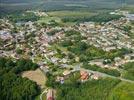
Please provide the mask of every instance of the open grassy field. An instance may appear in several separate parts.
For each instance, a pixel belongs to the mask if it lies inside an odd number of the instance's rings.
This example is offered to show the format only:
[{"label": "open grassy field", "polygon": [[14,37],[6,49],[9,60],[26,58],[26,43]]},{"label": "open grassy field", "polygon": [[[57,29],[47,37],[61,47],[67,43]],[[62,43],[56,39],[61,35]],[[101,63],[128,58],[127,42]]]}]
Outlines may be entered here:
[{"label": "open grassy field", "polygon": [[62,22],[62,18],[67,18],[65,17],[70,18],[80,18],[93,16],[97,14],[98,13],[94,13],[89,11],[75,11],[64,10],[60,11],[49,11],[46,13],[50,16],[49,17],[43,18],[40,20],[39,21],[39,22],[43,22],[47,23],[52,20],[54,20],[60,24],[66,26],[72,26],[76,24],[75,22],[65,22],[67,23]]},{"label": "open grassy field", "polygon": [[39,20],[37,21],[40,23],[48,23],[52,20],[54,20],[59,23],[61,22],[61,19],[57,17],[44,17]]},{"label": "open grassy field", "polygon": [[46,78],[42,71],[38,68],[37,70],[33,71],[26,71],[22,73],[22,77],[26,77],[31,80],[35,81],[41,88],[44,88],[45,84]]},{"label": "open grassy field", "polygon": [[72,7],[89,7],[87,5],[79,4],[66,4],[63,6]]},{"label": "open grassy field", "polygon": [[49,11],[51,12],[47,12],[49,16],[62,17],[85,17],[94,15],[97,13],[93,13],[88,11]]}]

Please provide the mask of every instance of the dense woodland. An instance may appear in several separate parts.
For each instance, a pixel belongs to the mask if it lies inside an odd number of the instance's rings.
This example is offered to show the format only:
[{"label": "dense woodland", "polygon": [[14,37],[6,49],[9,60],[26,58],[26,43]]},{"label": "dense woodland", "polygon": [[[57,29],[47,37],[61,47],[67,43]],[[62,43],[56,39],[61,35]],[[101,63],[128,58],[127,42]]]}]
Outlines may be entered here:
[{"label": "dense woodland", "polygon": [[124,76],[126,78],[132,80],[134,80],[134,62],[128,62],[130,63],[126,63],[123,67],[124,71],[125,69]]},{"label": "dense woodland", "polygon": [[99,22],[107,22],[112,20],[116,20],[124,16],[118,15],[113,15],[106,13],[101,13],[103,14],[98,14],[93,16],[87,17],[66,17],[62,18],[62,21],[65,22],[84,22],[88,21]]},{"label": "dense woodland", "polygon": [[34,15],[36,14],[25,12],[23,13],[21,13],[11,14],[7,16],[8,19],[13,22],[23,22],[32,21],[36,21],[41,17]]},{"label": "dense woodland", "polygon": [[16,61],[9,59],[1,57],[0,58],[0,87],[1,87],[0,94],[0,99],[3,100],[33,100],[35,96],[39,94],[40,92],[40,90],[36,83],[26,78],[23,78],[20,76],[21,72],[29,70],[35,70],[38,66],[38,65],[34,63],[30,60],[22,59],[20,59]]}]

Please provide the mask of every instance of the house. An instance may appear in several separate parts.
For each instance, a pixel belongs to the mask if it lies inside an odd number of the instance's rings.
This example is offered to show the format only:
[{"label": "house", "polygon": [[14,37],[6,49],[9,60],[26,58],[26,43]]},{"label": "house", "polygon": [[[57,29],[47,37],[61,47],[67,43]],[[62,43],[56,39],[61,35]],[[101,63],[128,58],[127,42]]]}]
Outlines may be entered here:
[{"label": "house", "polygon": [[70,66],[67,64],[61,64],[61,66],[60,64],[61,68],[68,68]]},{"label": "house", "polygon": [[134,59],[134,54],[132,53],[133,54],[128,54],[124,55],[124,59],[126,60],[130,60]]},{"label": "house", "polygon": [[133,21],[134,19],[134,14],[126,14],[125,17],[126,15],[127,19]]},{"label": "house", "polygon": [[51,89],[49,89],[47,93],[47,100],[54,100],[54,91]]},{"label": "house", "polygon": [[49,72],[49,69],[48,68],[50,67],[46,66],[40,66],[40,69],[44,71],[45,73]]},{"label": "house", "polygon": [[75,57],[75,61],[78,62],[79,62],[80,58],[79,60],[79,57]]},{"label": "house", "polygon": [[81,78],[80,76],[80,78],[82,82],[87,81],[85,80],[89,80],[88,79],[91,74],[92,73],[89,73],[86,71],[81,70],[80,73]]},{"label": "house", "polygon": [[99,74],[94,73],[91,77],[91,79],[98,80],[100,76],[99,75]]},{"label": "house", "polygon": [[130,60],[131,58],[131,56],[129,55],[124,55],[124,59],[126,60]]},{"label": "house", "polygon": [[115,50],[117,48],[114,46],[110,46],[112,47],[107,47],[103,48],[103,50],[108,51]]},{"label": "house", "polygon": [[51,59],[52,63],[57,63],[58,59],[59,58],[53,57]]},{"label": "house", "polygon": [[71,72],[72,71],[67,70],[66,69],[63,73],[64,76],[68,76]]},{"label": "house", "polygon": [[60,82],[62,85],[64,82],[64,77],[57,76],[56,78],[56,82]]},{"label": "house", "polygon": [[115,57],[114,60],[116,62],[120,62],[121,60],[121,58],[119,57]]},{"label": "house", "polygon": [[13,38],[11,34],[7,31],[5,31],[1,30],[0,33],[0,38],[4,40],[8,40],[12,38]]},{"label": "house", "polygon": [[93,60],[88,63],[91,65],[103,66],[103,61],[105,60],[101,59],[95,59],[97,60]]}]

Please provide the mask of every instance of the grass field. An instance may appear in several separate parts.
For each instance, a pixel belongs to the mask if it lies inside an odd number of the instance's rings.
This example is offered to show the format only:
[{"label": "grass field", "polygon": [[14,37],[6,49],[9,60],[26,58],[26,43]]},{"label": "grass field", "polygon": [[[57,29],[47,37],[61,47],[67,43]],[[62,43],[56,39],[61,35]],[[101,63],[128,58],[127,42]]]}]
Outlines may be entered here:
[{"label": "grass field", "polygon": [[50,16],[49,17],[43,18],[40,20],[39,21],[39,22],[43,22],[47,23],[52,20],[54,20],[62,25],[67,26],[72,26],[76,24],[75,22],[65,22],[67,23],[62,22],[62,20],[60,19],[67,17],[71,17],[69,18],[76,17],[74,18],[88,17],[92,16],[97,14],[98,13],[94,13],[89,11],[69,11],[66,10],[62,11],[50,11],[46,13]]},{"label": "grass field", "polygon": [[52,20],[54,20],[59,23],[61,22],[61,19],[57,17],[44,17],[39,20],[37,21],[40,23],[44,22],[47,23],[48,23]]},{"label": "grass field", "polygon": [[97,13],[93,13],[88,11],[50,11],[52,12],[47,12],[49,16],[58,17],[85,17],[94,15]]},{"label": "grass field", "polygon": [[79,4],[66,4],[63,6],[72,7],[89,7],[87,5]]}]

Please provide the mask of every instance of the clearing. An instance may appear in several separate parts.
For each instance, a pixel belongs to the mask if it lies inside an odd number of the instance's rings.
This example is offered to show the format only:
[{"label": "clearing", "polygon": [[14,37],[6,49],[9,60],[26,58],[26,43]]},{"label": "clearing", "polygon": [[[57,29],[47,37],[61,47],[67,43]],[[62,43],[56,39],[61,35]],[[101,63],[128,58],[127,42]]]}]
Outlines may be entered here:
[{"label": "clearing", "polygon": [[44,88],[46,80],[46,77],[44,73],[38,68],[39,69],[37,69],[34,71],[26,71],[22,73],[22,77],[26,77],[31,80],[36,82],[41,88]]}]

